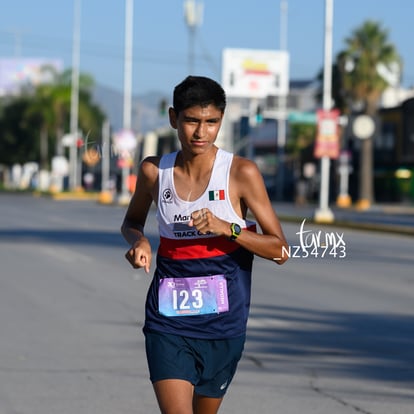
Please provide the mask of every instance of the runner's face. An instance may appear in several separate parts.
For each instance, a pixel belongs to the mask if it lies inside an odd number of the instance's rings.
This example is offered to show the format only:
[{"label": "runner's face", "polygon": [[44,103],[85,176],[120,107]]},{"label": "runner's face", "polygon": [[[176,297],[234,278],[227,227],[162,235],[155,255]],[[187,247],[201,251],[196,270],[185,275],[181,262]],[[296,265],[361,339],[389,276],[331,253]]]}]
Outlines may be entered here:
[{"label": "runner's face", "polygon": [[212,147],[216,139],[222,122],[223,114],[220,110],[213,105],[209,105],[206,107],[196,106],[188,108],[180,112],[177,118],[174,111],[170,109],[170,121],[173,128],[177,129],[178,137],[181,143],[182,149],[190,151],[192,153],[201,153]]}]

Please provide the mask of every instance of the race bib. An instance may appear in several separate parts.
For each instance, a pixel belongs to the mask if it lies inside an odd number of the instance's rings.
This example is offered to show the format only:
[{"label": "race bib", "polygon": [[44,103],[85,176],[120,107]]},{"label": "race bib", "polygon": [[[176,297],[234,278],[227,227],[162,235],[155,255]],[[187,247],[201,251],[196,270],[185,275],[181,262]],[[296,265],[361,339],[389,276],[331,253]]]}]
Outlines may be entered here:
[{"label": "race bib", "polygon": [[218,313],[229,311],[227,287],[227,282],[223,274],[210,276],[179,278],[166,278],[160,279],[159,286],[159,312],[165,316],[187,316]]}]

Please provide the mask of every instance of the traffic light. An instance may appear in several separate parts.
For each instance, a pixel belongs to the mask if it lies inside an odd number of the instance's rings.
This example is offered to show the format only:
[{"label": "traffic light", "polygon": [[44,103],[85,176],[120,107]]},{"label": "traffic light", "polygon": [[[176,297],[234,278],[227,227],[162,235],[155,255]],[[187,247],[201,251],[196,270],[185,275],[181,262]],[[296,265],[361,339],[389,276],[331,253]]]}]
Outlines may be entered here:
[{"label": "traffic light", "polygon": [[262,107],[259,105],[258,104],[256,111],[256,123],[259,124],[263,122],[263,118]]},{"label": "traffic light", "polygon": [[166,99],[162,99],[160,102],[159,107],[159,113],[161,116],[165,116],[167,113],[167,101]]}]

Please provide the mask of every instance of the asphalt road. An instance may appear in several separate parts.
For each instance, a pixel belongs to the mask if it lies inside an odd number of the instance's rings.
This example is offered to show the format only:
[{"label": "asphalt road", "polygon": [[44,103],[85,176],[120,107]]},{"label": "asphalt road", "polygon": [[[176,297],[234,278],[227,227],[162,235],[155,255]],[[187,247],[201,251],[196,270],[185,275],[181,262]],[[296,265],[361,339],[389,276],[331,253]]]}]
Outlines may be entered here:
[{"label": "asphalt road", "polygon": [[[292,248],[290,260],[281,267],[262,259],[256,258],[251,314],[246,348],[238,372],[222,406],[221,413],[308,414],[412,414],[414,410],[414,239],[409,236],[385,234],[324,226],[320,229],[305,222],[302,229],[298,223],[282,223]],[[125,207],[105,206],[89,201],[59,201],[22,195],[0,194],[0,414],[149,414],[158,412],[147,372],[142,332],[144,299],[150,278],[141,271],[132,270],[123,257],[127,247],[120,235],[119,230]],[[150,216],[147,232],[156,248],[156,220]]]}]

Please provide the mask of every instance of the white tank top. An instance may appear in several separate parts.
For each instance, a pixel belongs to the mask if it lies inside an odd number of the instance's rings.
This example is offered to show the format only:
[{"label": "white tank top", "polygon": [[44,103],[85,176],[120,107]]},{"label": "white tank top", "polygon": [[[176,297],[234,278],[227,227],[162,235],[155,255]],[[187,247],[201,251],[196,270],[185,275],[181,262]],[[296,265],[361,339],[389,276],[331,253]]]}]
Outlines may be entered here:
[{"label": "white tank top", "polygon": [[174,165],[178,151],[162,156],[159,166],[159,190],[157,218],[158,219],[160,236],[170,239],[187,239],[213,237],[215,235],[200,235],[194,228],[187,226],[192,212],[204,208],[208,208],[213,214],[222,219],[231,223],[237,223],[243,228],[252,227],[255,223],[252,221],[243,219],[236,214],[229,198],[229,186],[230,170],[233,158],[233,154],[218,148],[209,183],[205,191],[197,200],[191,201],[183,200],[177,195],[174,184]]}]

